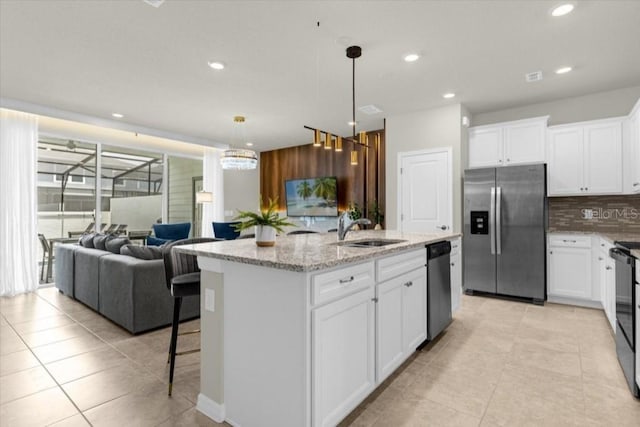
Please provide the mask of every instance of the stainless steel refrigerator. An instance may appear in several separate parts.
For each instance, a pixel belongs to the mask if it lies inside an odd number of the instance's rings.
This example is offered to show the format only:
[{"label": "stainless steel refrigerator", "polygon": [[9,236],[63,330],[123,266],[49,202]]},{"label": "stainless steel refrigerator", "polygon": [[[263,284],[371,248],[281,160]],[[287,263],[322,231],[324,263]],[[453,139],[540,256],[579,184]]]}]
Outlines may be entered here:
[{"label": "stainless steel refrigerator", "polygon": [[476,291],[507,296],[527,298],[540,305],[546,298],[546,242],[545,233],[547,221],[546,182],[546,165],[541,164],[464,170],[463,284],[466,292],[471,295]]}]

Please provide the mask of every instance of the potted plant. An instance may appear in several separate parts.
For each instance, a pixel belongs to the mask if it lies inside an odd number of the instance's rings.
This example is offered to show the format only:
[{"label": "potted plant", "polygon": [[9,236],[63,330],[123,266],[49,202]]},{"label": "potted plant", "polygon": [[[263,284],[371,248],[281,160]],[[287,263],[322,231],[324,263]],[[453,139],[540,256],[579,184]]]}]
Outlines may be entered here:
[{"label": "potted plant", "polygon": [[263,247],[274,246],[275,242],[276,232],[284,233],[283,227],[290,226],[294,226],[294,224],[288,222],[286,217],[280,217],[277,211],[278,204],[277,197],[274,199],[269,198],[268,208],[266,210],[260,209],[259,213],[248,211],[238,211],[238,215],[233,219],[243,221],[233,226],[238,232],[255,226],[255,241],[258,246]]},{"label": "potted plant", "polygon": [[[357,202],[350,201],[348,205],[347,210],[349,218],[353,221],[355,221],[361,218],[362,218],[362,211],[360,207]],[[359,230],[360,228],[358,224],[354,225],[352,229],[355,230]]]},{"label": "potted plant", "polygon": [[380,230],[382,229],[382,225],[381,225],[384,220],[384,214],[381,209],[379,204],[378,204],[377,200],[374,199],[370,206],[370,210],[371,214],[373,217],[375,225],[374,230]]}]

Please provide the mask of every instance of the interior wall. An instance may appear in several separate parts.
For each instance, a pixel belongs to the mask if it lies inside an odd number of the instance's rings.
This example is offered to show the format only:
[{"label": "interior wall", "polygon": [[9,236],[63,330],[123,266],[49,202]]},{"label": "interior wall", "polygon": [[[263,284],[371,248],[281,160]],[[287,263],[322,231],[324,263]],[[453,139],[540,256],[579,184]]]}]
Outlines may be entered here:
[{"label": "interior wall", "polygon": [[[231,221],[237,214],[237,210],[244,210],[255,211],[259,208],[260,188],[260,165],[254,170],[223,170],[224,186],[224,213],[225,221]],[[258,153],[259,159],[259,164],[261,164],[261,157]]]},{"label": "interior wall", "polygon": [[540,116],[550,115],[549,126],[555,125],[622,116],[627,116],[640,97],[640,86],[626,88],[563,99],[555,101],[530,105],[491,112],[474,114],[472,126],[489,124]]},{"label": "interior wall", "polygon": [[[151,230],[152,226],[161,216],[162,195],[152,195],[150,196],[143,196],[119,198],[110,198],[111,209],[110,214],[110,222],[114,224],[127,224],[127,230]],[[109,218],[108,216],[109,212],[102,212],[102,222],[108,223]]]},{"label": "interior wall", "polygon": [[193,222],[194,218],[193,205],[194,207],[193,188],[193,177],[202,177],[203,172],[202,167],[202,161],[176,157],[170,157],[168,166],[169,170],[168,184],[169,192],[168,196],[169,208],[169,222],[173,223],[188,222],[192,223],[192,232],[195,232]]},{"label": "interior wall", "polygon": [[399,153],[405,152],[447,147],[452,147],[453,183],[453,231],[461,231],[462,184],[461,156],[465,155],[466,150],[463,146],[463,134],[466,130],[461,129],[461,121],[462,107],[459,103],[448,106],[388,117],[386,121],[386,136],[387,140],[386,149],[386,224],[388,229],[399,229],[399,222],[397,217],[398,195],[398,173],[397,166]]},{"label": "interior wall", "polygon": [[[338,186],[338,211],[344,211],[350,202],[356,202],[361,208],[365,217],[370,217],[366,210],[375,199],[381,206],[385,206],[385,188],[384,184],[385,168],[385,130],[368,132],[369,149],[358,146],[358,165],[350,165],[350,156],[352,144],[346,141],[343,142],[343,151],[326,150],[322,147],[315,147],[311,144],[285,148],[261,153],[260,190],[265,200],[269,197],[279,197],[280,210],[286,210],[284,181],[294,179],[336,176]],[[321,230],[325,227],[312,220],[313,224],[302,221],[300,225],[310,228]],[[327,222],[332,222],[325,228],[335,228],[335,218],[327,218]],[[376,134],[380,134],[380,144],[376,148],[375,139]]]}]

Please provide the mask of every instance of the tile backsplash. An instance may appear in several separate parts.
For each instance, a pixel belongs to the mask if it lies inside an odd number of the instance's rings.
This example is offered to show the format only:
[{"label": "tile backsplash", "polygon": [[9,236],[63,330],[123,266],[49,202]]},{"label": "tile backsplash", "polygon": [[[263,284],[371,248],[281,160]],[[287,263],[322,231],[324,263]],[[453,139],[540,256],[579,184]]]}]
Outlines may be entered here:
[{"label": "tile backsplash", "polygon": [[640,233],[640,195],[590,196],[568,197],[552,197],[548,198],[549,206],[549,229],[553,231],[576,231],[599,232],[623,232]]}]

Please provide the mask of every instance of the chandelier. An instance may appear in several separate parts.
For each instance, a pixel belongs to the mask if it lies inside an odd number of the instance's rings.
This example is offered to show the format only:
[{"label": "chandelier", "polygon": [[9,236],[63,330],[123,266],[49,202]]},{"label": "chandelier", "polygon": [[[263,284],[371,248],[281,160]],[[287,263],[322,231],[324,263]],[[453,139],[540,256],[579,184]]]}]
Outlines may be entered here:
[{"label": "chandelier", "polygon": [[[232,148],[224,151],[221,160],[222,168],[226,170],[247,170],[256,169],[257,163],[257,155],[255,151],[247,149],[240,149]],[[245,139],[245,130],[244,128],[245,116],[234,116],[234,143],[243,143]]]}]

